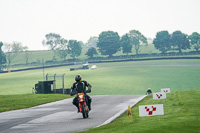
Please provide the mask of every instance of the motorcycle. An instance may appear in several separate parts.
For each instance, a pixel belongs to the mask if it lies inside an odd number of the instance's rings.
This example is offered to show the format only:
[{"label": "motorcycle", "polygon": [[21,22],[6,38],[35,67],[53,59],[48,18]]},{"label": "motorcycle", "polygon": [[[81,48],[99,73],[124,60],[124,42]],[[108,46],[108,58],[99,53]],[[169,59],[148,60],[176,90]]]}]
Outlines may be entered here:
[{"label": "motorcycle", "polygon": [[88,118],[89,116],[89,111],[86,101],[85,94],[83,93],[78,93],[79,109],[82,114],[83,118]]}]

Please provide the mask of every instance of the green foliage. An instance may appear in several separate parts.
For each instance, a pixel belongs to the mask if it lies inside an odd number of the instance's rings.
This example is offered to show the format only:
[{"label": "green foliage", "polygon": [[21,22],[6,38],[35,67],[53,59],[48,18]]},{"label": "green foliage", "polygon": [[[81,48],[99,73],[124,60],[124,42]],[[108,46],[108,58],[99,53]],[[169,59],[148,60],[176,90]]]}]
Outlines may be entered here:
[{"label": "green foliage", "polygon": [[99,50],[102,55],[109,55],[110,57],[118,51],[120,50],[120,38],[117,32],[109,31],[105,31],[100,34],[98,40],[100,41],[97,43],[97,47],[99,47]]},{"label": "green foliage", "polygon": [[132,53],[132,45],[129,37],[128,34],[126,34],[122,36],[120,42],[122,49],[123,53],[126,53],[128,56],[128,53]]},{"label": "green foliage", "polygon": [[189,36],[190,41],[192,45],[193,45],[197,52],[200,48],[200,34],[196,32],[193,32],[192,35]]},{"label": "green foliage", "polygon": [[68,45],[67,45],[70,56],[73,57],[74,60],[76,56],[77,57],[81,55],[82,50],[81,43],[75,40],[69,40],[69,41]]},{"label": "green foliage", "polygon": [[[200,102],[199,97],[200,93],[200,89],[196,90],[188,91],[180,91],[172,93],[167,94],[167,99],[153,100],[152,95],[152,94],[148,96],[143,100],[135,105],[131,110],[133,116],[130,118],[127,111],[120,117],[115,120],[111,123],[97,128],[93,128],[83,132],[81,133],[137,133],[198,133],[199,131],[200,126],[199,121],[200,118],[199,113]],[[153,105],[155,104],[163,104],[164,106],[164,115],[160,116],[143,117],[139,117],[139,106],[142,105]]]},{"label": "green foliage", "polygon": [[59,34],[53,33],[48,33],[50,34],[46,34],[45,37],[47,39],[42,41],[43,45],[45,45],[49,46],[51,50],[55,50],[55,49],[61,42],[61,36]]},{"label": "green foliage", "polygon": [[179,51],[179,53],[182,53],[182,49],[184,49],[185,50],[190,48],[190,44],[189,41],[188,36],[180,31],[176,31],[172,33],[171,39],[171,43],[174,48],[174,49]]},{"label": "green foliage", "polygon": [[86,54],[88,56],[91,58],[93,58],[93,56],[98,54],[96,50],[96,48],[92,47],[90,48],[89,48]]},{"label": "green foliage", "polygon": [[136,30],[131,30],[130,32],[129,30],[129,35],[131,43],[133,44],[136,52],[136,55],[140,54],[139,53],[140,45],[143,44],[147,44],[147,38],[142,34],[138,31]]},{"label": "green foliage", "polygon": [[161,31],[156,34],[156,38],[153,40],[153,44],[154,44],[156,49],[157,49],[163,53],[165,53],[170,50],[171,50],[170,39],[171,37],[169,33],[167,32],[169,31]]},{"label": "green foliage", "polygon": [[3,44],[4,43],[0,42],[0,72],[1,70],[1,65],[6,63],[6,57],[4,53],[1,48],[2,48]]},{"label": "green foliage", "polygon": [[94,37],[96,36],[92,37],[89,37],[91,38],[87,41],[86,46],[86,47],[91,48],[92,47],[96,48],[96,46],[98,42],[98,37]]}]

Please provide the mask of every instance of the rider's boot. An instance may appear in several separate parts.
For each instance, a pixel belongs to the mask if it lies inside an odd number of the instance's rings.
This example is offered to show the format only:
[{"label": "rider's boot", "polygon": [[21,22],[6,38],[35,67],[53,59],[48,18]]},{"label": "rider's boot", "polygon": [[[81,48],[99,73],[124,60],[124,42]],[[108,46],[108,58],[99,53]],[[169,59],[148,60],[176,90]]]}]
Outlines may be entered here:
[{"label": "rider's boot", "polygon": [[88,104],[88,108],[90,112],[91,109],[91,104]]},{"label": "rider's boot", "polygon": [[79,107],[77,113],[81,112],[80,111]]},{"label": "rider's boot", "polygon": [[76,106],[78,111],[76,112],[79,113],[80,111],[79,106],[78,105],[74,105]]}]

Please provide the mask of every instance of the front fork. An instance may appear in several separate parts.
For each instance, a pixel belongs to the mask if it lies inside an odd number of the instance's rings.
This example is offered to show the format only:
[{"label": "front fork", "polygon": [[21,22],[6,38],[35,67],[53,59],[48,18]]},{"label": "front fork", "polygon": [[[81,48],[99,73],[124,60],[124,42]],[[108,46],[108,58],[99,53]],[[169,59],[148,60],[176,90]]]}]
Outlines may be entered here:
[{"label": "front fork", "polygon": [[82,111],[81,104],[83,104],[86,111],[87,111],[87,107],[86,102],[79,102],[79,109],[81,113]]}]

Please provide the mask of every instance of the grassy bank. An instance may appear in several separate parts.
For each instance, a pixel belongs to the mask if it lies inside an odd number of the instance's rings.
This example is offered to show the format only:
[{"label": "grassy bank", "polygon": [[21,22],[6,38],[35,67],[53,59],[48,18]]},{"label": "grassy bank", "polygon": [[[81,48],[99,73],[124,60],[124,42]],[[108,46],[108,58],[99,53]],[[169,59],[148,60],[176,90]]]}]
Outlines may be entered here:
[{"label": "grassy bank", "polygon": [[70,98],[72,97],[68,95],[56,94],[36,94],[24,94],[22,95],[0,95],[0,112],[8,111],[13,110],[27,108],[39,105],[46,103],[52,102],[68,98]]},{"label": "grassy bank", "polygon": [[[167,94],[167,99],[158,100],[154,100],[152,99],[152,95],[150,95],[140,102],[133,107],[132,110],[133,115],[131,118],[127,117],[128,112],[126,112],[120,117],[116,119],[116,120],[109,124],[98,128],[91,129],[87,131],[83,132],[84,133],[103,133],[107,132],[112,133],[145,133],[149,132],[158,133],[196,133],[200,132],[200,124],[199,122],[200,118],[199,114],[200,100],[199,102],[200,89],[196,90],[188,91],[182,91],[174,92],[170,94]],[[164,104],[164,116],[139,117],[139,105],[151,105],[153,104]]]}]

